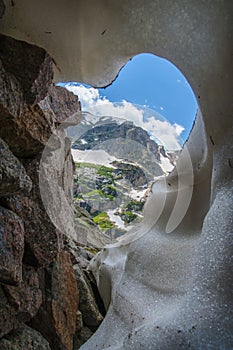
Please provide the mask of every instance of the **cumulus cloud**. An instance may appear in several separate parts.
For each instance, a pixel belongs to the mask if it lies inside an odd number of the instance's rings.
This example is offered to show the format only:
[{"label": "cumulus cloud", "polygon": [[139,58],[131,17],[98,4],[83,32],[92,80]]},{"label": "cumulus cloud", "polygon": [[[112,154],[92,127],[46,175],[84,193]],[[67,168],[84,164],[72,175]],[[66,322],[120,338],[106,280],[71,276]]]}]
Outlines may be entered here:
[{"label": "cumulus cloud", "polygon": [[101,104],[104,100],[105,99],[101,98],[98,90],[94,88],[88,88],[82,85],[74,85],[69,83],[64,86],[68,89],[68,90],[72,92],[76,95],[78,95],[82,106],[82,108],[84,111],[88,111],[91,107]]},{"label": "cumulus cloud", "polygon": [[181,148],[179,138],[181,134],[184,129],[185,128],[180,125],[176,124],[172,124],[165,120],[163,121],[154,119],[153,116],[146,121],[144,123],[144,128],[149,131],[153,136],[156,139],[169,150],[176,150]]},{"label": "cumulus cloud", "polygon": [[148,131],[152,138],[169,150],[176,150],[181,148],[180,141],[180,136],[185,127],[178,124],[172,124],[165,120],[156,119],[155,116],[145,116],[145,109],[126,101],[122,101],[121,103],[117,104],[110,101],[105,97],[100,96],[99,91],[94,88],[88,88],[82,85],[78,85],[66,84],[65,87],[70,91],[79,96],[83,111],[89,112],[98,116],[109,116],[121,118],[131,121],[133,121],[136,126],[139,126]]}]

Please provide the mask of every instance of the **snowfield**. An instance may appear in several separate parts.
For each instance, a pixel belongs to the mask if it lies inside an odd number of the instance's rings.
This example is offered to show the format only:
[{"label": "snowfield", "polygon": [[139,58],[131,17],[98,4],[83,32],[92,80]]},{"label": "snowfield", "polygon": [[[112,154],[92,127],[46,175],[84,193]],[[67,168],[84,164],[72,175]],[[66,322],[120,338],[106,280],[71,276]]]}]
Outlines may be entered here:
[{"label": "snowfield", "polygon": [[106,151],[102,150],[83,150],[85,151],[75,149],[71,149],[72,155],[75,163],[76,162],[82,162],[95,164],[108,166],[109,167],[113,167],[111,164],[111,162],[118,160],[116,157],[109,155]]}]

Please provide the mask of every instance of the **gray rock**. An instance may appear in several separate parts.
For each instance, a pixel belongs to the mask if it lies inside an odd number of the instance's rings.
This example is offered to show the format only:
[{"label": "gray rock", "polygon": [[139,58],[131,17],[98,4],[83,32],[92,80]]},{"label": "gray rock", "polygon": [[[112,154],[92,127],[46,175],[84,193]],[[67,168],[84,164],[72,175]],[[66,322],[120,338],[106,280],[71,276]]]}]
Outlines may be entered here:
[{"label": "gray rock", "polygon": [[78,309],[76,316],[76,331],[80,331],[83,327],[83,323],[82,314]]},{"label": "gray rock", "polygon": [[0,97],[0,117],[1,121],[0,136],[7,143],[14,154],[22,158],[33,156],[42,151],[54,127],[53,113],[50,111],[43,112],[37,104],[40,100],[44,98],[52,82],[53,75],[52,60],[47,53],[43,49],[25,42],[16,40],[10,37],[0,35],[0,88],[1,92]]},{"label": "gray rock", "polygon": [[[13,153],[17,156],[21,158],[30,158],[35,156],[41,152],[44,148],[51,134],[55,127],[53,115],[51,111],[42,111],[39,105],[31,106],[25,105],[21,108],[21,112],[13,119],[8,118],[1,120],[0,137],[6,142]],[[1,111],[1,104],[0,109]]]},{"label": "gray rock", "polygon": [[38,330],[49,342],[52,349],[61,350],[72,350],[73,338],[76,328],[76,318],[78,307],[78,294],[77,285],[69,253],[63,250],[59,255],[56,261],[47,268],[40,271],[40,285],[43,295],[43,302],[36,316],[31,321],[29,325]]},{"label": "gray rock", "polygon": [[95,223],[92,218],[90,214],[83,208],[81,208],[77,202],[74,202],[74,212],[76,225],[78,234],[80,235],[82,231],[83,230],[87,238],[87,242],[86,243],[88,246],[93,248],[94,250],[100,248],[104,247],[107,244],[111,243],[111,242],[108,236],[104,235],[103,233]]},{"label": "gray rock", "polygon": [[32,160],[28,159],[25,163],[26,170],[33,182],[33,187],[29,196],[14,196],[5,198],[5,205],[9,207],[13,211],[22,218],[23,222],[24,222],[26,250],[25,261],[28,265],[43,267],[49,265],[52,261],[56,260],[58,254],[62,248],[62,235],[52,223],[45,209],[41,199],[38,179],[39,161],[36,159]]},{"label": "gray rock", "polygon": [[47,95],[46,96],[39,104],[43,110],[47,110],[48,109],[52,110],[55,116],[56,120],[60,123],[64,122],[65,120],[73,115],[77,115],[78,112],[81,116],[81,107],[78,96],[74,95],[73,93],[62,87],[52,85],[49,90]]},{"label": "gray rock", "polygon": [[9,118],[13,118],[20,114],[22,110],[24,103],[23,93],[20,87],[20,83],[19,83],[14,75],[8,73],[4,67],[0,57],[0,87],[1,91],[0,98],[0,112],[1,120],[3,120]]},{"label": "gray rock", "polygon": [[10,303],[16,311],[17,317],[18,322],[24,322],[28,321],[37,314],[39,308],[42,302],[42,294],[39,288],[39,280],[38,275],[34,268],[29,266],[23,265],[23,277],[22,281],[17,286],[13,286],[5,285],[4,288],[5,293]]},{"label": "gray rock", "polygon": [[22,220],[14,213],[4,208],[0,207],[0,280],[1,282],[14,285],[18,283],[22,280],[22,263],[24,248],[24,228]]},{"label": "gray rock", "polygon": [[[29,104],[36,104],[46,96],[48,89],[52,82],[53,76],[53,63],[51,58],[44,49],[37,46],[26,43],[4,35],[0,35],[0,45],[1,49],[0,54],[0,59],[5,70],[10,76],[14,76],[19,84],[18,86],[22,92],[24,101]],[[8,92],[7,96],[6,103],[12,98]],[[5,87],[9,88],[6,84]]]},{"label": "gray rock", "polygon": [[79,291],[79,310],[81,311],[85,325],[91,327],[95,327],[99,326],[103,319],[103,317],[100,312],[95,300],[90,283],[89,282],[85,276],[83,272],[77,264],[73,267],[74,269],[76,278]]},{"label": "gray rock", "polygon": [[25,325],[23,325],[12,333],[12,334],[1,340],[0,341],[0,346],[1,350],[49,350],[51,349],[48,342],[44,339],[40,333],[33,329]]},{"label": "gray rock", "polygon": [[0,138],[0,196],[5,196],[17,194],[21,192],[29,192],[32,186],[32,182],[27,174],[25,169],[18,159],[15,157],[9,149],[6,143]]},{"label": "gray rock", "polygon": [[85,343],[93,334],[93,333],[88,327],[84,327],[78,332],[77,332],[74,338],[74,348],[72,349],[76,350],[80,349],[81,345]]},{"label": "gray rock", "polygon": [[[1,314],[0,321],[0,337],[2,337],[10,332],[18,323],[16,317],[15,309],[13,307],[9,302],[7,298],[4,290],[2,285],[0,283],[0,316]],[[2,350],[1,346],[0,347]]]}]

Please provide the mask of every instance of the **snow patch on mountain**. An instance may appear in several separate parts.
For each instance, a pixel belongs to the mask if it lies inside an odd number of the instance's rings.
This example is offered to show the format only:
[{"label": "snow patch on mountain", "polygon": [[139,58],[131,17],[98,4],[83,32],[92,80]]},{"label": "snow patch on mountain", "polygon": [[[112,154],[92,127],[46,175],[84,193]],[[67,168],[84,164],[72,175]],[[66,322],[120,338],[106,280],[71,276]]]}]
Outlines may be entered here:
[{"label": "snow patch on mountain", "polygon": [[133,188],[131,190],[129,193],[129,195],[132,199],[137,200],[139,200],[143,198],[148,190],[148,187],[144,188],[146,189],[141,190],[137,190]]},{"label": "snow patch on mountain", "polygon": [[171,164],[170,160],[166,157],[164,157],[161,153],[160,155],[160,165],[162,169],[165,172],[163,173],[167,173],[171,171],[174,167],[175,166]]},{"label": "snow patch on mountain", "polygon": [[117,160],[117,158],[113,156],[112,156],[105,151],[103,150],[83,150],[85,151],[75,149],[71,149],[74,162],[82,162],[95,164],[100,165],[104,165],[109,167],[113,167],[111,164],[112,162]]},{"label": "snow patch on mountain", "polygon": [[101,123],[106,123],[113,122],[118,124],[119,125],[127,121],[126,119],[112,116],[104,116],[100,118],[99,121]]},{"label": "snow patch on mountain", "polygon": [[94,115],[88,112],[83,112],[82,118],[82,122],[81,123],[85,125],[96,126],[97,124],[116,123],[119,125],[125,122],[126,120],[127,119],[110,116],[102,116]]},{"label": "snow patch on mountain", "polygon": [[109,217],[111,221],[111,222],[115,223],[115,225],[119,228],[126,230],[127,230],[127,227],[126,227],[124,222],[119,215],[114,214],[116,211],[116,209],[112,209],[114,210],[110,210],[106,211],[106,212]]}]

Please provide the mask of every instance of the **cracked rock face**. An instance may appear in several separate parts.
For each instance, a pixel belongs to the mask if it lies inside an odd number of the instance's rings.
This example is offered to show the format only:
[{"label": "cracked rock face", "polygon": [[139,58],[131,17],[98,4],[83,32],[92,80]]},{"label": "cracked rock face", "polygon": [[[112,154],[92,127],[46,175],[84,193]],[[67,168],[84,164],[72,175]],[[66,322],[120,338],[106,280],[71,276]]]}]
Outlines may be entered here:
[{"label": "cracked rock face", "polygon": [[39,280],[38,275],[34,268],[29,266],[24,265],[23,268],[22,281],[16,287],[7,285],[3,287],[10,303],[17,311],[17,320],[21,322],[25,322],[30,320],[31,318],[35,316],[42,302],[42,294],[39,288]]},{"label": "cracked rock face", "polygon": [[[76,123],[80,117],[80,105],[77,96],[61,88],[56,88],[51,81],[53,74],[51,59],[43,49],[11,38],[0,35],[0,136],[0,205],[0,349],[50,349],[72,350],[74,336],[77,330],[82,331],[83,325],[82,318],[85,316],[78,311],[78,294],[79,286],[76,280],[71,259],[71,250],[65,249],[67,242],[73,247],[79,256],[77,245],[52,223],[42,200],[39,184],[39,169],[42,152],[53,131],[61,122],[74,114]],[[70,141],[63,130],[60,134],[59,150],[53,160],[51,178],[46,180],[57,180],[51,190],[58,185],[64,200],[68,202],[72,214],[73,171],[74,166],[70,148]],[[81,232],[75,229],[74,233],[77,241]],[[93,334],[83,331],[82,339]],[[65,213],[63,220],[67,223]],[[24,324],[30,324],[30,328]]]},{"label": "cracked rock face", "polygon": [[44,50],[35,46],[14,39],[6,36],[0,35],[0,88],[1,92],[0,99],[0,117],[1,121],[0,136],[8,145],[14,154],[22,158],[34,156],[42,151],[54,128],[54,123],[52,111],[43,112],[37,103],[45,97],[52,82],[53,75],[52,60]]},{"label": "cracked rock face", "polygon": [[62,247],[62,239],[61,234],[51,222],[46,212],[41,199],[38,182],[38,173],[39,163],[36,159],[32,161],[28,159],[25,165],[26,170],[33,182],[33,187],[29,196],[17,196],[5,197],[4,202],[7,206],[21,217],[24,223],[25,231],[24,236],[28,251],[28,255],[25,255],[25,262],[33,266],[45,266],[55,260]]},{"label": "cracked rock face", "polygon": [[78,293],[77,284],[71,262],[69,253],[67,252],[60,253],[57,261],[49,266],[47,269],[41,271],[40,274],[41,287],[43,294],[43,302],[35,318],[30,323],[31,326],[36,329],[49,341],[51,348],[61,349],[72,349],[72,343],[76,328],[76,315],[78,307]]},{"label": "cracked rock face", "polygon": [[38,47],[3,35],[0,35],[0,58],[4,69],[9,75],[14,76],[18,83],[23,95],[23,97],[28,104],[32,105],[42,100],[45,96],[52,81],[53,77],[52,60],[44,49]]},{"label": "cracked rock face", "polygon": [[30,192],[32,186],[32,182],[27,174],[25,169],[18,159],[14,156],[5,142],[0,138],[0,156],[1,160],[0,165],[0,196],[14,195],[20,193],[26,193]]},{"label": "cracked rock face", "polygon": [[22,261],[24,249],[24,228],[23,221],[15,213],[4,208],[0,207],[0,271],[0,282],[7,283],[13,285],[15,285],[22,281]]},{"label": "cracked rock face", "polygon": [[1,312],[0,325],[0,337],[2,337],[9,333],[14,328],[19,326],[19,322],[17,322],[15,309],[14,308],[9,302],[9,301],[4,290],[4,286],[0,284],[0,308]]},{"label": "cracked rock face", "polygon": [[103,317],[100,312],[95,300],[90,284],[90,283],[82,272],[79,266],[78,265],[74,265],[74,269],[78,286],[79,288],[80,306],[80,310],[83,315],[83,322],[84,322],[86,326],[91,327],[89,328],[94,327],[94,328],[99,326],[103,319]]},{"label": "cracked rock face", "polygon": [[61,123],[65,121],[66,119],[71,117],[74,114],[80,113],[81,109],[81,106],[79,100],[77,96],[68,92],[68,90],[62,87],[52,85],[49,90],[47,95],[44,99],[40,101],[39,105],[43,110],[47,110],[48,109],[53,111],[55,117],[57,122]]},{"label": "cracked rock face", "polygon": [[12,120],[10,119],[2,119],[1,124],[0,135],[9,146],[12,152],[17,156],[21,158],[30,158],[37,155],[38,153],[42,152],[51,134],[54,129],[54,122],[51,111],[43,112],[39,105],[32,106],[24,105],[20,114]]}]

